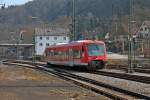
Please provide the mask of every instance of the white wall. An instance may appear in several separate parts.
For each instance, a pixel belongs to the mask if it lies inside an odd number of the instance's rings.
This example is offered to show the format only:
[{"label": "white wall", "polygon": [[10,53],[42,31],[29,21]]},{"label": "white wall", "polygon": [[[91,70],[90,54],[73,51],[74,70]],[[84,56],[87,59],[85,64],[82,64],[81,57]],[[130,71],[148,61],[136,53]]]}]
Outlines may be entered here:
[{"label": "white wall", "polygon": [[[47,47],[46,44],[49,43],[49,47],[50,46],[54,44],[61,43],[68,43],[69,41],[69,37],[65,36],[36,36],[35,39],[36,46],[35,47],[36,55],[43,55],[46,47]],[[56,37],[57,37],[57,40],[53,39]],[[64,40],[64,37],[66,37],[66,40]],[[39,38],[42,37],[42,39]],[[49,37],[49,39],[46,38]],[[39,44],[42,43],[42,45]]]}]

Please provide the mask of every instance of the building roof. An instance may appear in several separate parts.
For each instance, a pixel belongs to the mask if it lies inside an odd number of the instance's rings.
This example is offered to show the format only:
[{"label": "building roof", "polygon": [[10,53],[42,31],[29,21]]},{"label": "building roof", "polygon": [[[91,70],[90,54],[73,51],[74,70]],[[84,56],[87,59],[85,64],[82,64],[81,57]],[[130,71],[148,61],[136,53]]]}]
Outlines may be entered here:
[{"label": "building roof", "polygon": [[145,24],[150,30],[150,21],[144,21],[143,24]]},{"label": "building roof", "polygon": [[138,35],[140,32],[141,27],[145,26],[145,24],[150,31],[150,21],[144,21],[140,27],[140,28],[137,33]]},{"label": "building roof", "polygon": [[35,28],[35,35],[38,36],[67,36],[69,33],[69,29],[61,28],[57,28],[59,27],[55,28],[57,27],[51,27],[47,28]]},{"label": "building roof", "polygon": [[25,47],[31,47],[35,45],[33,44],[0,44],[0,47],[12,47],[16,46]]},{"label": "building roof", "polygon": [[[144,21],[140,27],[139,29],[138,27],[138,31],[136,33],[136,37],[141,38],[149,38],[150,35],[147,34],[150,34],[149,32],[150,30],[150,21]],[[147,29],[145,31],[145,25]],[[144,31],[143,29],[144,27]],[[148,28],[148,32],[147,30]],[[142,29],[142,30],[141,31],[141,29]]]},{"label": "building roof", "polygon": [[77,41],[73,41],[70,43],[96,43],[94,42],[101,43],[105,43],[103,41],[93,40],[79,40]]}]

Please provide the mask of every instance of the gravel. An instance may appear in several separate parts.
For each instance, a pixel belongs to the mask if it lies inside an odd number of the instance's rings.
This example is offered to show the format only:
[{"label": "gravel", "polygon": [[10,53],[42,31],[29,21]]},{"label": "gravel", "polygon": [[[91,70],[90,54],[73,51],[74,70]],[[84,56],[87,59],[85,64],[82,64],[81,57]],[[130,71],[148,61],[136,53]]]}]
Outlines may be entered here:
[{"label": "gravel", "polygon": [[150,84],[146,84],[138,82],[130,81],[122,79],[121,79],[110,77],[99,75],[87,73],[82,73],[82,72],[80,73],[74,73],[74,74],[82,76],[88,78],[92,79],[105,83],[115,86],[119,88],[125,89],[128,90],[139,93],[143,94],[148,95],[150,96]]},{"label": "gravel", "polygon": [[37,71],[27,68],[12,66],[0,65],[0,99],[3,100],[109,100],[108,98],[98,94],[92,92],[88,90],[84,89],[69,82],[63,80],[59,78],[52,75],[47,74],[42,72]]}]

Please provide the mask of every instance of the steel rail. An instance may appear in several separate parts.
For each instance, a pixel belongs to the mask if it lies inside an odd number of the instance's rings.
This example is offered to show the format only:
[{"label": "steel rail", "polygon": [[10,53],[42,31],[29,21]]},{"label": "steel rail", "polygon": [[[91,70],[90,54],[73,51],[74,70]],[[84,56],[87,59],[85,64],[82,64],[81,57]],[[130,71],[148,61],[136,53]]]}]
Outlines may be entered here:
[{"label": "steel rail", "polygon": [[54,69],[62,73],[64,73],[71,77],[76,78],[80,80],[82,80],[86,82],[88,82],[95,85],[104,87],[110,89],[111,89],[120,93],[121,93],[135,97],[142,99],[150,99],[150,97],[145,95],[133,92],[123,89],[117,87],[107,84],[106,84],[102,82],[97,81],[89,78],[87,78],[77,75],[70,73],[69,72],[56,69]]},{"label": "steel rail", "polygon": [[150,69],[146,69],[138,68],[133,69],[136,71],[134,72],[145,73],[150,74]]},{"label": "steel rail", "polygon": [[[127,71],[127,64],[126,66],[124,65],[107,65],[107,68],[110,69],[115,69],[120,70]],[[144,67],[142,68],[133,68],[133,69],[135,72],[144,73],[150,74],[150,67]]]},{"label": "steel rail", "polygon": [[93,72],[89,71],[89,73],[100,75],[112,77],[122,79],[133,81],[138,82],[149,84],[150,84],[150,77],[146,76],[135,75],[131,74],[123,73],[109,72],[105,71],[95,71]]}]

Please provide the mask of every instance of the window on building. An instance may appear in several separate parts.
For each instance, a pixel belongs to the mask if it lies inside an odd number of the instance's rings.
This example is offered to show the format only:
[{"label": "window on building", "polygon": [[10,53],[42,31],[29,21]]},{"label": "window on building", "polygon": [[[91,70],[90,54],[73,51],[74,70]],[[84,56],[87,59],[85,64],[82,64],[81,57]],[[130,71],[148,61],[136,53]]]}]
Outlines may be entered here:
[{"label": "window on building", "polygon": [[57,37],[54,37],[54,40],[57,40]]},{"label": "window on building", "polygon": [[147,31],[147,27],[145,27],[145,31]]},{"label": "window on building", "polygon": [[46,40],[49,40],[49,37],[47,35]]},{"label": "window on building", "polygon": [[145,34],[145,37],[148,37],[148,34]]},{"label": "window on building", "polygon": [[141,28],[140,31],[143,31],[143,28]]},{"label": "window on building", "polygon": [[42,40],[42,37],[40,37],[40,40]]},{"label": "window on building", "polygon": [[39,46],[43,46],[43,44],[41,43],[39,43]]},{"label": "window on building", "polygon": [[46,43],[46,46],[49,46],[49,43]]},{"label": "window on building", "polygon": [[66,37],[63,37],[63,40],[66,40]]}]

